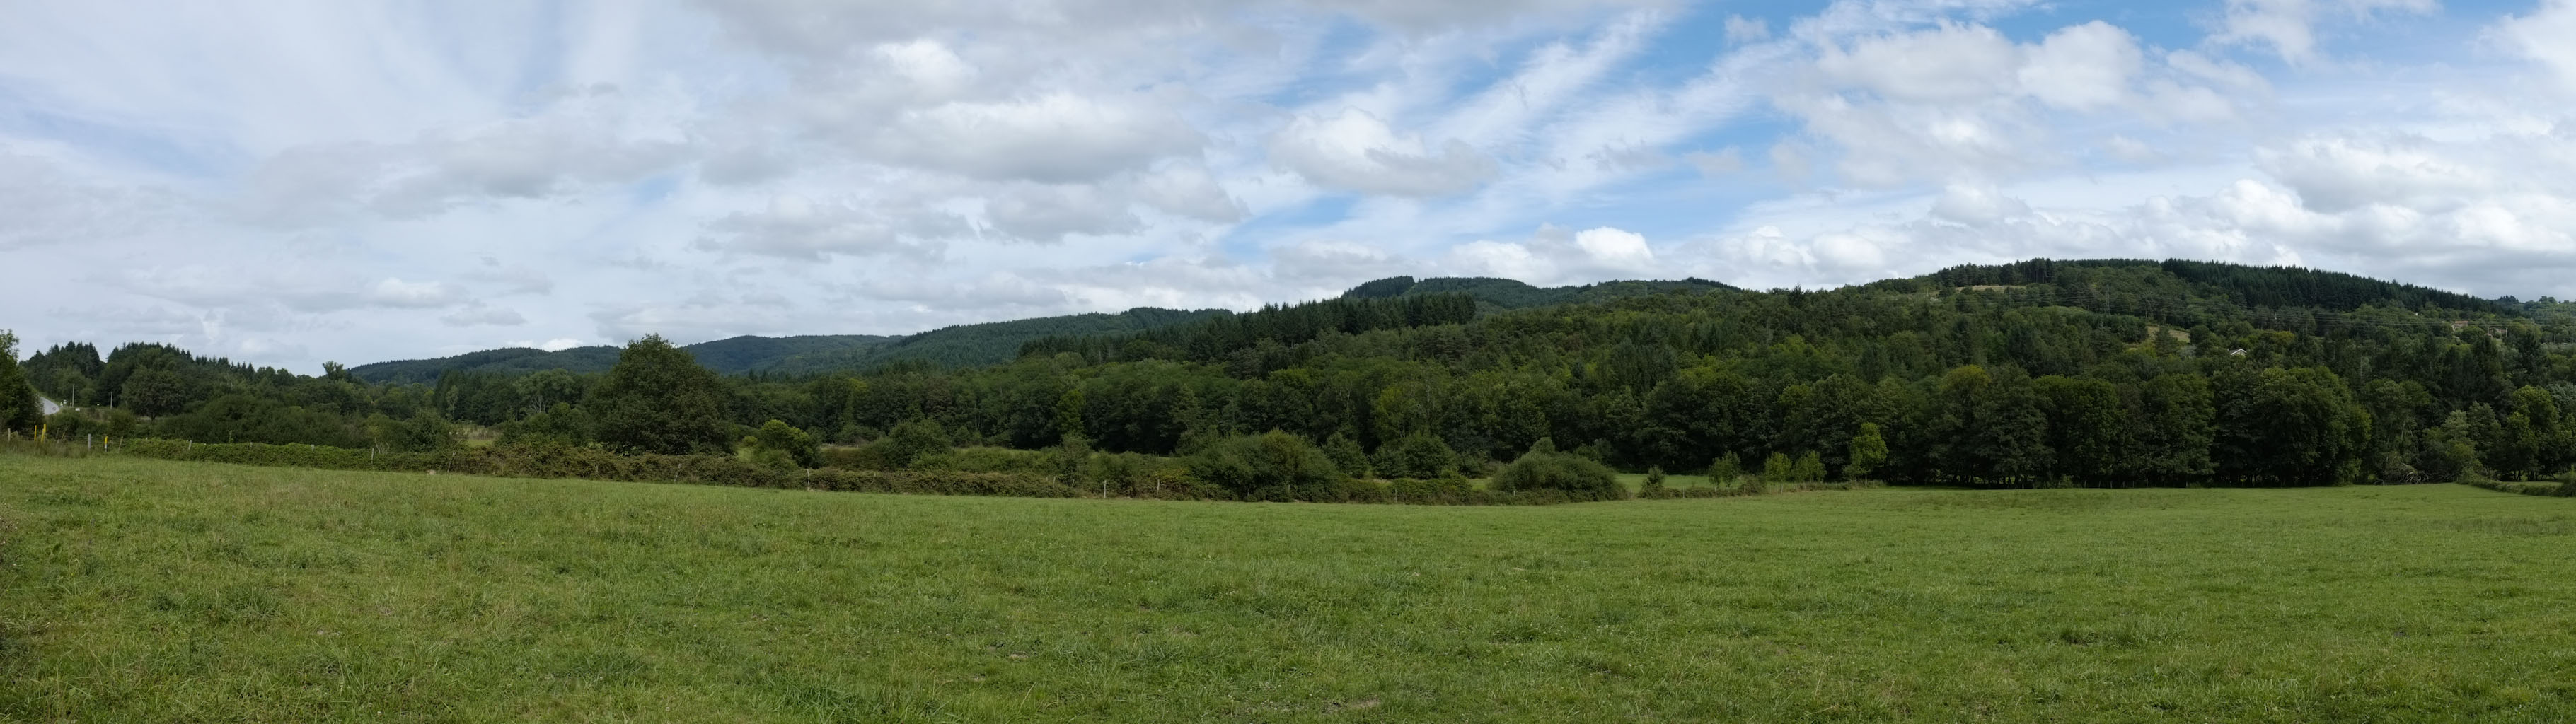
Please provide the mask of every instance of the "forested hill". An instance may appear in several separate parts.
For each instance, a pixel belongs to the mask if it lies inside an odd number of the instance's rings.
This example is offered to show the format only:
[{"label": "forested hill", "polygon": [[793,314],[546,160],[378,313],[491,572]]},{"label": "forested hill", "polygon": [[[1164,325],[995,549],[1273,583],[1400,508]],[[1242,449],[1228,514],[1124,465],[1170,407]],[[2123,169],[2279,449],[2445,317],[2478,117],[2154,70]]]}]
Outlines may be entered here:
[{"label": "forested hill", "polygon": [[[680,436],[649,436],[615,373],[446,374],[430,386],[249,369],[156,346],[124,346],[103,362],[87,345],[49,350],[28,361],[28,377],[55,399],[116,397],[152,420],[150,433],[187,439],[409,446],[446,419],[499,427],[507,439],[550,439],[629,450],[721,452],[771,419],[833,441],[866,442],[928,424],[960,443],[1035,448],[1075,441],[1111,453],[1188,454],[1210,441],[1275,431],[1322,447],[1345,472],[1404,478],[1480,472],[1536,448],[1567,450],[1631,471],[1786,466],[1830,477],[1997,485],[2324,484],[2560,474],[2576,449],[2576,314],[2558,300],[2492,300],[2330,272],[2187,262],[2028,260],[1826,290],[1749,291],[1697,281],[1595,285],[1562,295],[1575,301],[1513,308],[1551,293],[1495,280],[1379,280],[1337,298],[1241,313],[1150,311],[959,327],[876,344],[861,355],[801,361],[798,374],[778,373],[703,377],[688,394],[724,419]],[[474,359],[486,367],[536,364],[546,357],[502,350]],[[948,365],[875,363],[905,351]]]},{"label": "forested hill", "polygon": [[[354,367],[349,371],[364,381],[391,383],[432,383],[448,372],[461,372],[518,375],[560,368],[574,373],[603,373],[618,360],[618,347],[588,346],[551,352],[528,348],[505,348],[434,359],[381,362]],[[794,356],[875,347],[899,338],[870,335],[809,335],[777,338],[742,336],[684,346],[703,365],[724,374],[738,374],[757,370]]]},{"label": "forested hill", "polygon": [[[993,364],[1010,360],[1028,340],[1057,335],[1081,335],[1132,332],[1229,314],[1221,309],[1193,310],[1137,308],[1118,313],[1094,313],[954,326],[907,336],[849,335],[814,335],[783,337],[743,336],[683,346],[700,364],[723,374],[759,373],[793,375],[862,370],[899,362],[914,362],[937,367],[957,367]],[[604,372],[617,361],[618,348],[592,345],[553,352],[524,348],[496,349],[443,358],[373,363],[352,368],[351,373],[368,382],[432,384],[450,372],[518,376],[556,368],[579,374]]]},{"label": "forested hill", "polygon": [[[1872,288],[1919,288],[1927,284],[1937,288],[2034,285],[2098,287],[2093,270],[2155,269],[2175,281],[2194,286],[2191,296],[2215,297],[2240,307],[2352,309],[2370,305],[2394,305],[2409,308],[2430,306],[2481,313],[2514,314],[2522,311],[2513,304],[2430,288],[2328,271],[2282,266],[2263,267],[2182,260],[2091,260],[2067,261],[2037,259],[2009,264],[1955,266],[1923,277],[1875,283]],[[2178,302],[2175,290],[2144,287],[2128,291]]]},{"label": "forested hill", "polygon": [[1372,299],[1441,294],[1462,294],[1479,301],[1480,305],[1501,309],[1518,309],[1565,304],[1597,302],[1676,291],[1701,291],[1736,288],[1721,283],[1693,278],[1676,281],[1614,281],[1583,285],[1547,288],[1536,287],[1516,280],[1478,277],[1442,277],[1417,280],[1409,275],[1376,280],[1358,286],[1341,295],[1345,299]]},{"label": "forested hill", "polygon": [[1024,343],[1036,338],[1059,335],[1107,334],[1133,332],[1193,322],[1231,313],[1221,309],[1183,310],[1139,307],[1118,313],[1094,313],[954,326],[905,337],[894,338],[883,344],[791,355],[753,368],[762,372],[787,375],[808,375],[836,371],[858,371],[900,362],[917,362],[936,367],[967,367],[1002,363],[1014,357]]},{"label": "forested hill", "polygon": [[[891,364],[912,363],[951,368],[998,364],[1016,357],[1028,343],[1051,338],[1133,334],[1232,314],[1222,309],[1182,310],[1140,307],[1117,313],[1092,313],[953,326],[908,336],[822,335],[779,337],[744,336],[683,346],[703,365],[722,374],[760,373],[798,375],[859,371]],[[1510,279],[1397,277],[1370,282],[1345,293],[1343,298],[1377,298],[1447,294],[1471,295],[1485,311],[1592,302],[1682,290],[1733,289],[1725,285],[1696,278],[1678,281],[1618,281],[1543,289]],[[380,362],[353,367],[350,372],[369,382],[428,384],[451,372],[517,376],[555,368],[582,374],[606,371],[617,360],[616,347],[590,346],[551,352],[527,348],[495,349],[442,358]]]}]

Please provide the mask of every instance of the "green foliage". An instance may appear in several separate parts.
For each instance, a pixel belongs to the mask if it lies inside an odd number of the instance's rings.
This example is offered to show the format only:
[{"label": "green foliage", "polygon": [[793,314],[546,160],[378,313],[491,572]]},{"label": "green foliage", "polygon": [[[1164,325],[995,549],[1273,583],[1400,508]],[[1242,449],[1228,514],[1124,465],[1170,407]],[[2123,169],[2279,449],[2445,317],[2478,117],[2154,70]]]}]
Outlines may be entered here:
[{"label": "green foliage", "polygon": [[0,329],[0,430],[30,431],[41,422],[43,410],[30,379],[20,365],[17,356],[18,339],[12,332]]},{"label": "green foliage", "polygon": [[1375,476],[1368,456],[1362,447],[1348,436],[1336,431],[1327,438],[1321,448],[1324,453],[1334,464],[1337,469],[1353,477],[1371,477]]},{"label": "green foliage", "polygon": [[1446,442],[1437,436],[1424,433],[1414,433],[1400,438],[1381,447],[1372,462],[1375,470],[1382,476],[1393,478],[1435,479],[1453,474],[1459,469],[1458,456]]},{"label": "green foliage", "polygon": [[[428,408],[416,411],[409,419],[398,421],[382,414],[373,415],[364,423],[369,444],[376,450],[404,453],[426,453],[458,448],[460,444],[453,425]],[[185,439],[195,440],[203,438],[181,436]]]},{"label": "green foliage", "polygon": [[1861,423],[1859,432],[1852,438],[1848,446],[1847,462],[1844,468],[1844,477],[1855,480],[1866,479],[1888,461],[1888,447],[1877,423]]},{"label": "green foliage", "polygon": [[896,425],[886,437],[875,444],[882,445],[881,460],[888,469],[905,469],[927,456],[948,452],[954,445],[949,435],[937,422],[928,420],[915,420]]},{"label": "green foliage", "polygon": [[1792,467],[1791,479],[1795,482],[1808,483],[1815,483],[1822,482],[1826,476],[1826,470],[1817,452],[1810,451],[1800,456]]},{"label": "green foliage", "polygon": [[1047,449],[1044,454],[1043,469],[1056,478],[1070,483],[1081,481],[1086,467],[1094,455],[1088,439],[1078,433],[1067,433],[1058,444]]},{"label": "green foliage", "polygon": [[1666,473],[1659,467],[1650,467],[1641,484],[1639,492],[1640,497],[1653,498],[1665,497],[1668,491]]},{"label": "green foliage", "polygon": [[364,449],[369,445],[368,435],[347,419],[335,414],[288,405],[276,399],[242,394],[226,394],[210,401],[193,411],[159,421],[155,427],[163,435],[189,439],[282,444],[304,444]]},{"label": "green foliage", "polygon": [[730,438],[724,417],[724,386],[714,373],[698,365],[688,353],[673,346],[658,335],[649,335],[628,345],[597,387],[588,405],[595,415],[599,441],[620,449],[661,454],[690,454],[724,450]]},{"label": "green foliage", "polygon": [[1224,489],[1246,500],[1300,500],[1329,499],[1342,475],[1322,452],[1302,437],[1277,431],[1256,435],[1238,436],[1218,440],[1186,458],[1187,472],[1192,478]]},{"label": "green foliage", "polygon": [[756,460],[782,467],[807,468],[818,467],[822,464],[819,442],[810,433],[774,419],[766,422],[751,436],[744,440],[744,453]]},{"label": "green foliage", "polygon": [[1794,460],[1786,453],[1773,453],[1766,460],[1760,477],[1766,481],[1785,482],[1792,482],[1796,480],[1797,473]]},{"label": "green foliage", "polygon": [[1723,485],[1745,474],[1738,454],[1733,452],[1728,452],[1713,461],[1710,465],[1707,475],[1713,483]]},{"label": "green foliage", "polygon": [[1553,443],[1544,440],[1504,467],[1492,478],[1495,489],[1508,492],[1560,491],[1577,499],[1607,500],[1625,498],[1628,491],[1617,483],[1615,474],[1601,463],[1575,455],[1553,451]]},{"label": "green foliage", "polygon": [[2331,370],[2315,367],[2284,369],[2275,367],[2257,371],[2231,370],[2218,377],[2221,435],[2217,441],[2221,476],[2251,484],[2331,484],[2359,482],[2361,464],[2370,436],[2370,416]]},{"label": "green foliage", "polygon": [[595,422],[587,410],[565,402],[554,402],[551,407],[518,420],[500,425],[500,443],[547,443],[579,446],[596,441]]}]

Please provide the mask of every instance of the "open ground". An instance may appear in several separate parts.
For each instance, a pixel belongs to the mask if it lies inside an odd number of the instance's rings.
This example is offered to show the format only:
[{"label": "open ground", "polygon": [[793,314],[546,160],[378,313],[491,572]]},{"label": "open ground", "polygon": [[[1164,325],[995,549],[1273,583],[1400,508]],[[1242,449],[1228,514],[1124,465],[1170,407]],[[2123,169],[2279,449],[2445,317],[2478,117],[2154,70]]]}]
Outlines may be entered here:
[{"label": "open ground", "polygon": [[2566,721],[2576,716],[2576,501],[2508,495],[2453,485],[2292,489],[1968,490],[1888,489],[1495,508],[890,496],[630,483],[337,472],[127,459],[0,456],[0,721],[2027,721]]}]

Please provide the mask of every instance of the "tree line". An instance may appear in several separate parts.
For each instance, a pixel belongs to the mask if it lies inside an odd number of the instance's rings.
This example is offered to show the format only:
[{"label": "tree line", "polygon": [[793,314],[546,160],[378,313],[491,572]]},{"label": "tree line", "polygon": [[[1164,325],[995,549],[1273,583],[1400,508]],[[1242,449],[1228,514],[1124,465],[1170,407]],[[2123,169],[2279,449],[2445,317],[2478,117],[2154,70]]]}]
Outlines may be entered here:
[{"label": "tree line", "polygon": [[[1702,285],[1603,301],[1506,310],[1457,294],[1358,295],[1134,332],[1038,340],[1011,363],[959,369],[912,365],[810,375],[715,375],[656,336],[629,345],[608,373],[447,374],[431,385],[364,384],[335,369],[311,378],[195,357],[158,345],[125,345],[103,359],[85,345],[62,345],[29,358],[25,374],[40,388],[108,392],[160,434],[194,439],[391,447],[437,446],[455,423],[491,427],[507,442],[534,441],[637,452],[708,453],[756,450],[802,465],[824,462],[804,447],[890,445],[899,431],[935,428],[951,444],[1173,457],[1271,460],[1293,471],[1321,459],[1338,475],[1387,478],[1491,477],[1536,450],[1626,471],[1770,471],[1782,476],[2004,486],[2305,485],[2547,477],[2567,470],[2576,441],[2576,358],[2568,317],[2533,313],[2542,307],[2308,270],[2174,262],[2062,262],[2035,260],[1829,290],[1749,291]],[[1259,439],[1316,453],[1247,452]],[[1211,461],[1204,475],[1233,475]]]}]

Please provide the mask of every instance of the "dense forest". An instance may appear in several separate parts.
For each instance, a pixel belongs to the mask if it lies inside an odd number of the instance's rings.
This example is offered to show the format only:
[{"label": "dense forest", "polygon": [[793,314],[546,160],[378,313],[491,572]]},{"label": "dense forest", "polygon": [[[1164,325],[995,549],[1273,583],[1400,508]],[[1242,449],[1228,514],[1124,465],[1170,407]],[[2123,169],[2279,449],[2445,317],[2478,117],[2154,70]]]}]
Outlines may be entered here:
[{"label": "dense forest", "polygon": [[[822,465],[816,443],[858,446],[866,465],[902,467],[924,443],[1268,460],[1329,475],[1387,478],[1491,477],[1534,450],[1624,470],[1709,471],[1991,486],[2303,485],[2554,476],[2576,461],[2576,314],[2558,300],[2487,299],[2328,272],[2193,262],[2032,260],[1826,290],[1747,291],[1708,282],[1626,282],[1546,291],[1496,280],[1380,280],[1335,299],[1095,331],[1021,333],[1017,358],[988,365],[943,365],[924,360],[726,375],[655,337],[629,345],[605,371],[449,369],[423,382],[374,382],[333,364],[318,378],[210,359],[162,345],[61,345],[30,356],[16,372],[53,399],[100,405],[62,415],[55,427],[215,442],[256,441],[412,450],[456,444],[458,425],[492,429],[502,444],[574,445],[642,453],[734,453],[769,448],[790,464]],[[1235,474],[1210,462],[1198,475]]]}]

